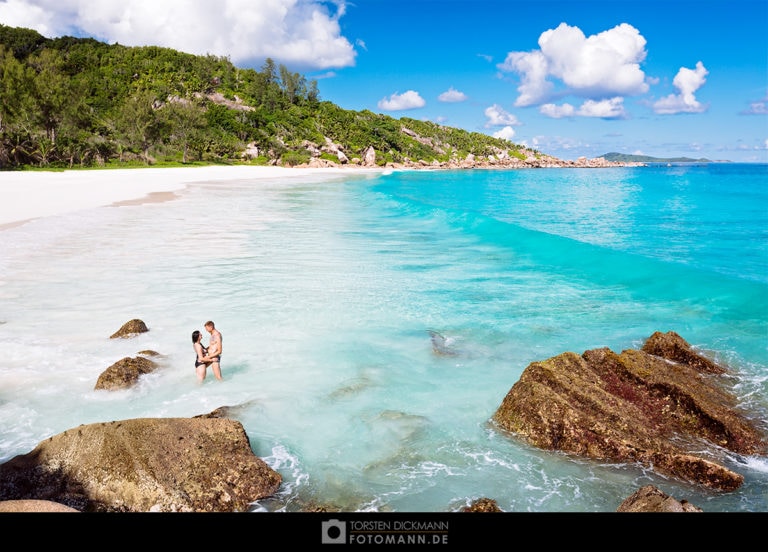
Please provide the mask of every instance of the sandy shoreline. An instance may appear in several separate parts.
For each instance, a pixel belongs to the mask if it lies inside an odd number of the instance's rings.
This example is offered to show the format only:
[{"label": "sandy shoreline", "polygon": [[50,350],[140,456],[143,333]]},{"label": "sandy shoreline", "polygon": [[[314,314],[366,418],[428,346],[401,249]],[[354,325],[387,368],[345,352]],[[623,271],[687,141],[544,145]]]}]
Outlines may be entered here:
[{"label": "sandy shoreline", "polygon": [[247,179],[251,180],[310,175],[327,175],[330,179],[340,175],[366,172],[370,173],[371,169],[292,168],[238,165],[234,166],[215,166],[180,168],[150,168],[91,170],[78,170],[51,172],[0,172],[0,230],[16,226],[32,219],[107,205],[127,205],[170,200],[175,197],[175,192],[183,189],[190,183]]}]

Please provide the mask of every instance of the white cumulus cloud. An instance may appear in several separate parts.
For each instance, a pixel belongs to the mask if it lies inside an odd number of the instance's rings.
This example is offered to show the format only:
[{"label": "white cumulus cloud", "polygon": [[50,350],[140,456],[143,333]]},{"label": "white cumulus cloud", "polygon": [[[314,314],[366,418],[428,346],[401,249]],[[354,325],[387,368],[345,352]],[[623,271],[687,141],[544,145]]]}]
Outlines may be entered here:
[{"label": "white cumulus cloud", "polygon": [[623,97],[615,97],[613,98],[598,101],[592,100],[587,100],[583,103],[578,112],[580,116],[589,117],[594,117],[608,119],[615,119],[624,118],[626,115],[623,104]]},{"label": "white cumulus cloud", "polygon": [[442,102],[453,103],[466,101],[468,98],[466,94],[457,90],[451,87],[447,91],[442,93],[438,96],[438,100]]},{"label": "white cumulus cloud", "polygon": [[425,101],[416,91],[410,90],[402,94],[395,93],[388,97],[380,100],[377,104],[380,110],[391,111],[415,109],[423,107],[427,104]]},{"label": "white cumulus cloud", "polygon": [[592,100],[586,100],[577,110],[573,105],[566,103],[561,105],[549,104],[544,104],[540,106],[539,111],[544,115],[557,119],[577,116],[610,119],[615,119],[624,118],[626,115],[623,105],[623,97],[616,97],[614,98],[598,101]]},{"label": "white cumulus cloud", "polygon": [[515,105],[522,107],[546,103],[555,88],[554,79],[571,94],[599,101],[617,96],[642,94],[648,91],[645,75],[639,66],[646,56],[646,40],[633,26],[623,23],[611,29],[588,37],[578,28],[562,23],[556,28],[545,31],[539,38],[540,49],[529,52],[510,52],[504,62],[498,65],[500,70],[519,73],[521,80]]},{"label": "white cumulus cloud", "polygon": [[699,102],[696,98],[694,93],[698,91],[705,83],[708,71],[700,60],[696,65],[695,69],[690,69],[681,67],[674,79],[673,84],[678,90],[679,94],[671,94],[657,101],[653,106],[654,112],[658,114],[699,113],[706,111],[707,107]]},{"label": "white cumulus cloud", "polygon": [[487,118],[487,121],[485,125],[485,128],[507,126],[515,126],[521,124],[513,114],[509,113],[497,104],[495,104],[485,109],[484,113]]},{"label": "white cumulus cloud", "polygon": [[768,92],[762,98],[749,103],[749,107],[743,111],[740,112],[741,115],[768,115]]},{"label": "white cumulus cloud", "polygon": [[354,65],[356,53],[351,43],[342,35],[338,19],[345,14],[345,1],[299,0],[221,0],[214,2],[207,0],[123,0],[119,2],[99,0],[0,0],[0,23],[9,26],[30,28],[49,38],[67,35],[76,36],[91,36],[108,43],[118,43],[128,46],[152,45],[166,47],[197,55],[211,54],[230,58],[232,62],[241,65],[259,65],[268,57],[294,68],[321,69]]},{"label": "white cumulus cloud", "polygon": [[764,115],[768,114],[768,100],[758,100],[760,101],[750,102],[748,109],[742,112],[742,114],[755,115]]},{"label": "white cumulus cloud", "polygon": [[[47,37],[59,36],[61,28],[67,28],[71,21],[68,6],[69,2],[56,3],[52,2],[31,2],[27,0],[7,0],[0,3],[0,23],[13,27],[20,27],[33,29]],[[58,13],[51,10],[52,5],[60,5]]]},{"label": "white cumulus cloud", "polygon": [[515,130],[510,126],[506,126],[491,135],[496,138],[500,138],[510,140],[515,136]]},{"label": "white cumulus cloud", "polygon": [[547,80],[548,74],[548,64],[544,55],[539,50],[530,53],[514,52],[509,53],[504,63],[499,65],[499,69],[520,73],[522,82],[518,88],[519,96],[515,102],[516,106],[523,107],[534,105],[543,101],[554,87],[553,83]]},{"label": "white cumulus cloud", "polygon": [[576,115],[576,110],[572,104],[565,103],[559,106],[551,103],[540,105],[539,112],[549,117],[558,119],[561,118],[572,117]]}]

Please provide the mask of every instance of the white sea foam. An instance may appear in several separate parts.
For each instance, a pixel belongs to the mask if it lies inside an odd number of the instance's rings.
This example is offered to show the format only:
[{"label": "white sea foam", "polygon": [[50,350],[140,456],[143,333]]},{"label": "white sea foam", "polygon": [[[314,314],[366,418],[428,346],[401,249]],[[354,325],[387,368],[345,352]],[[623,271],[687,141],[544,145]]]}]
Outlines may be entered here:
[{"label": "white sea foam", "polygon": [[742,466],[744,466],[750,470],[761,473],[768,473],[768,458],[764,457],[756,456],[742,456],[737,459],[737,463]]}]

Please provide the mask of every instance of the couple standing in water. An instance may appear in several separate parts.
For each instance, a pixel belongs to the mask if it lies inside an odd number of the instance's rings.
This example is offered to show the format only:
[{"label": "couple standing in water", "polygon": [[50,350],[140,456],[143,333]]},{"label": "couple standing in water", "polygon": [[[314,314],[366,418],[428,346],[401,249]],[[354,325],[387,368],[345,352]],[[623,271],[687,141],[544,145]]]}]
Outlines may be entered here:
[{"label": "couple standing in water", "polygon": [[216,329],[213,321],[207,321],[204,326],[211,336],[208,347],[205,347],[202,342],[202,334],[199,330],[195,330],[192,334],[193,347],[196,353],[195,367],[198,381],[202,382],[205,378],[207,374],[207,368],[210,366],[216,379],[222,380],[220,363],[222,350],[222,334]]}]

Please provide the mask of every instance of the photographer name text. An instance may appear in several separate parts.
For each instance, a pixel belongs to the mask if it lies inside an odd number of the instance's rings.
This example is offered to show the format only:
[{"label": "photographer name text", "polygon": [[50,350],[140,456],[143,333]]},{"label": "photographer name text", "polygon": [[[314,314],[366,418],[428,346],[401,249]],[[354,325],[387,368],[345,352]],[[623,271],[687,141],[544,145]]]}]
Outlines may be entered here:
[{"label": "photographer name text", "polygon": [[448,522],[368,520],[370,521],[349,521],[349,544],[447,544],[448,538]]}]

